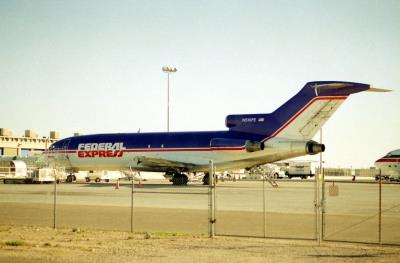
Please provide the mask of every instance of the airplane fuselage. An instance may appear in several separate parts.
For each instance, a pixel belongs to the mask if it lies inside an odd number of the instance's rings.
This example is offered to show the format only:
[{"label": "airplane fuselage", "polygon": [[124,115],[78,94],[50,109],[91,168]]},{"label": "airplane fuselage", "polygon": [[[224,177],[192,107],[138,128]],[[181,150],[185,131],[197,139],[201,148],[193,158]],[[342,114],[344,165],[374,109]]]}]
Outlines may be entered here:
[{"label": "airplane fuselage", "polygon": [[[225,131],[217,131],[215,132],[179,132],[157,133],[135,133],[103,134],[72,137],[60,141],[59,146],[51,148],[48,152],[48,156],[64,160],[66,166],[82,170],[105,169],[116,169],[132,167],[137,170],[150,171],[167,171],[172,169],[167,165],[153,166],[151,168],[140,165],[140,158],[167,160],[173,163],[187,163],[190,165],[179,167],[181,171],[191,172],[208,170],[209,161],[213,160],[219,170],[232,169],[246,167],[251,167],[255,165],[303,155],[307,153],[306,145],[308,141],[280,141],[279,137],[264,142],[265,150],[249,152],[243,144],[246,140],[253,141],[262,141],[262,136],[248,135]],[[222,138],[226,140],[232,140],[232,145],[214,146],[209,143],[215,138]],[[289,149],[285,149],[288,143],[293,145]]]},{"label": "airplane fuselage", "polygon": [[271,113],[228,115],[225,122],[228,131],[186,132],[138,133],[96,134],[72,137],[61,140],[52,145],[45,153],[47,157],[55,159],[61,165],[77,170],[126,169],[144,171],[152,171],[173,172],[176,184],[185,184],[188,180],[182,173],[187,172],[208,171],[210,161],[214,162],[217,170],[228,170],[240,168],[248,168],[267,163],[310,154],[316,154],[325,150],[325,146],[312,140],[316,133],[330,117],[351,94],[368,90],[379,91],[367,84],[348,82],[324,81],[308,82],[295,96]]},{"label": "airplane fuselage", "polygon": [[375,166],[379,169],[380,169],[381,174],[384,176],[400,178],[400,149],[399,149],[388,153],[388,154],[383,157],[379,159],[375,162]]}]

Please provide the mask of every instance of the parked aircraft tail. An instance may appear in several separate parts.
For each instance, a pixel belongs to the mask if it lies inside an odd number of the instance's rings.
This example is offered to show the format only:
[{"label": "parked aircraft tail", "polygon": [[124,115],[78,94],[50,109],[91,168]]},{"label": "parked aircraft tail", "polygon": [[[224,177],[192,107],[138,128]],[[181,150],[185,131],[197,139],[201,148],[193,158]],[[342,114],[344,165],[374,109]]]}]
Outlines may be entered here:
[{"label": "parked aircraft tail", "polygon": [[387,90],[375,88],[367,84],[337,81],[317,81],[315,82],[308,82],[298,93],[272,113],[266,114],[257,114],[229,115],[226,119],[226,125],[230,131],[252,134],[264,137],[263,142],[274,137],[282,137],[287,139],[300,140],[311,140],[317,132],[350,94],[366,91],[381,92],[390,91]]}]

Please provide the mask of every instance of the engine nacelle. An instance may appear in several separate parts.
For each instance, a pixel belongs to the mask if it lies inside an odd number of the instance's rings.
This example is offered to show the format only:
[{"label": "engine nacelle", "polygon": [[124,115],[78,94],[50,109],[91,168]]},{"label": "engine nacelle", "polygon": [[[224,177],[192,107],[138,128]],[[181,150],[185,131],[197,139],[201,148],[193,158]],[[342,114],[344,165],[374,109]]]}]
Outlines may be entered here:
[{"label": "engine nacelle", "polygon": [[236,139],[222,138],[212,138],[210,142],[210,147],[214,147],[218,148],[223,147],[240,147],[240,148],[244,146],[247,152],[253,152],[257,151],[264,150],[264,144],[265,143],[251,140]]},{"label": "engine nacelle", "polygon": [[264,143],[262,142],[247,140],[246,140],[245,144],[245,148],[247,152],[253,152],[257,151],[264,150]]},{"label": "engine nacelle", "polygon": [[325,145],[323,144],[318,143],[314,141],[309,141],[306,145],[306,152],[311,155],[314,155],[325,151]]}]

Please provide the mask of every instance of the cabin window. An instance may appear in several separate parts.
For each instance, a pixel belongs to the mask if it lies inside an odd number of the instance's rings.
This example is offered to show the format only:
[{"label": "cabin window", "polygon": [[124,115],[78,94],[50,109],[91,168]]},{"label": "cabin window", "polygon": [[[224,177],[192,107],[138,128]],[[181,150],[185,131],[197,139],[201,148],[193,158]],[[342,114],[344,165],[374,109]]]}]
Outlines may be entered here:
[{"label": "cabin window", "polygon": [[388,165],[388,167],[391,167],[391,165]]},{"label": "cabin window", "polygon": [[151,145],[149,143],[148,148],[151,148]]},{"label": "cabin window", "polygon": [[161,148],[164,148],[164,146],[165,145],[161,144]]}]

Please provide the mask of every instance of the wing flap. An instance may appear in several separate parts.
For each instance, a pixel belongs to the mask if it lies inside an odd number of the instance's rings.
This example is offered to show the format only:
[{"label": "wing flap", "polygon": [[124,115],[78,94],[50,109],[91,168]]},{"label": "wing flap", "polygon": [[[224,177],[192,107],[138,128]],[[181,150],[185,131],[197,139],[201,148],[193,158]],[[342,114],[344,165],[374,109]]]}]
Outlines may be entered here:
[{"label": "wing flap", "polygon": [[165,170],[171,169],[183,169],[188,170],[194,167],[195,166],[194,164],[181,162],[173,161],[165,159],[158,158],[154,158],[142,156],[138,156],[134,158],[131,166],[137,168],[153,168],[158,170],[160,169],[164,170],[163,168],[165,168]]}]

